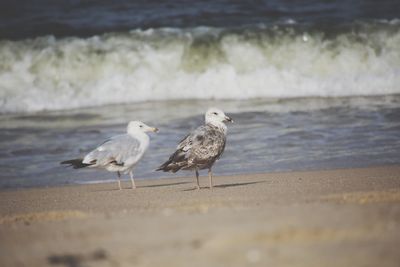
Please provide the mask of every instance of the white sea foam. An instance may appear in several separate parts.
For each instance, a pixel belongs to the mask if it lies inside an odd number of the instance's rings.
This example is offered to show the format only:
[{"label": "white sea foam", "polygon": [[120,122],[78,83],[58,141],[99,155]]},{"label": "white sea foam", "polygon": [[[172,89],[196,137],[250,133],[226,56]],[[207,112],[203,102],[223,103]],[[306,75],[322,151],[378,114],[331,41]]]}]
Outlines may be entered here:
[{"label": "white sea foam", "polygon": [[137,30],[122,34],[109,34],[85,39],[77,38],[56,39],[51,36],[22,41],[0,41],[0,112],[25,112],[76,108],[116,103],[138,102],[152,100],[189,99],[245,99],[266,97],[283,98],[317,96],[328,97],[362,95],[400,94],[400,31],[397,24],[394,29],[372,29],[355,32],[338,33],[329,38],[320,33],[297,32],[278,29],[267,29],[232,31],[212,28],[181,29]]}]

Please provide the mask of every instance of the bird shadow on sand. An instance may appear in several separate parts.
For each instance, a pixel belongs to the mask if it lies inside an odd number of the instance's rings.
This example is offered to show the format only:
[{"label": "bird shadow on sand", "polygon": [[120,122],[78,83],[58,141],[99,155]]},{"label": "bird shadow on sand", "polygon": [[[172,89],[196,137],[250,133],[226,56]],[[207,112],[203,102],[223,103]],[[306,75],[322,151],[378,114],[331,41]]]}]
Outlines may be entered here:
[{"label": "bird shadow on sand", "polygon": [[[250,185],[254,184],[263,183],[267,181],[255,181],[253,182],[235,183],[228,184],[224,184],[214,185],[214,188],[223,188],[238,187]],[[198,189],[194,187],[195,188],[186,189],[182,191],[194,191]],[[200,187],[200,189],[209,189],[209,187],[207,186],[202,186],[204,187]]]},{"label": "bird shadow on sand", "polygon": [[117,187],[113,188],[109,187],[111,188],[95,189],[90,191],[93,192],[107,192],[116,191],[129,190],[133,190],[131,189],[133,188],[129,187],[124,188],[124,186],[121,190],[118,188]]},{"label": "bird shadow on sand", "polygon": [[[176,182],[172,183],[165,183],[161,184],[147,185],[137,186],[137,188],[149,188],[164,187],[177,185],[186,184],[190,183],[191,182]],[[117,188],[108,188],[110,189],[105,188],[103,189],[99,189],[93,190],[93,192],[97,192],[114,191],[121,191]],[[122,190],[132,190],[132,188],[130,187],[123,187]]]},{"label": "bird shadow on sand", "polygon": [[171,186],[184,184],[188,184],[190,182],[174,182],[174,183],[158,184],[153,185],[149,185],[139,186],[140,189],[140,187],[145,188],[160,187],[162,187]]}]

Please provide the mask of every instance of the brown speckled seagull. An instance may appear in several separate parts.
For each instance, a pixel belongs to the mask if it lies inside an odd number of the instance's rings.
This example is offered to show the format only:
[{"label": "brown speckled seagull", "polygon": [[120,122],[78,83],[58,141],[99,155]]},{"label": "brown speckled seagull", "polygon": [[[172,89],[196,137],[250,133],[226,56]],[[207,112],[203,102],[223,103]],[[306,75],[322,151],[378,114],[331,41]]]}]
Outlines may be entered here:
[{"label": "brown speckled seagull", "polygon": [[157,170],[161,170],[165,172],[172,172],[174,173],[180,170],[194,170],[196,174],[197,189],[200,189],[199,178],[199,170],[204,169],[208,169],[209,181],[209,186],[211,190],[213,188],[212,167],[216,160],[220,158],[224,151],[226,142],[227,128],[224,122],[234,122],[231,118],[225,115],[224,112],[216,108],[209,108],[205,115],[205,124],[199,127],[189,134],[178,144],[177,149],[169,158],[165,163],[160,166]]}]

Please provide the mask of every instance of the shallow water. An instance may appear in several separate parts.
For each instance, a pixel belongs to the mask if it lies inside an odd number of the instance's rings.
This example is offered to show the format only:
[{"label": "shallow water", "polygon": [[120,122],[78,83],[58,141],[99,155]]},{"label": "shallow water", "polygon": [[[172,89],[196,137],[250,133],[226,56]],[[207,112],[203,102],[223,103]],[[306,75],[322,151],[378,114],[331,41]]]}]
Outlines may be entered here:
[{"label": "shallow water", "polygon": [[[142,178],[171,177],[173,175],[154,171],[173,151],[177,143],[190,130],[203,123],[203,111],[210,106],[219,106],[235,119],[235,123],[229,126],[229,134],[225,154],[216,164],[214,169],[216,174],[230,174],[357,167],[400,163],[400,96],[385,96],[379,97],[325,98],[311,98],[280,100],[272,99],[245,101],[169,101],[107,106],[98,108],[83,109],[22,115],[1,115],[0,120],[0,188],[41,186],[114,180],[115,174],[97,170],[75,170],[58,165],[60,161],[84,155],[108,137],[124,132],[126,121],[140,119],[161,129],[158,134],[151,134],[151,142],[148,152],[136,168],[135,177]],[[180,172],[176,175],[192,175],[187,172]]]}]

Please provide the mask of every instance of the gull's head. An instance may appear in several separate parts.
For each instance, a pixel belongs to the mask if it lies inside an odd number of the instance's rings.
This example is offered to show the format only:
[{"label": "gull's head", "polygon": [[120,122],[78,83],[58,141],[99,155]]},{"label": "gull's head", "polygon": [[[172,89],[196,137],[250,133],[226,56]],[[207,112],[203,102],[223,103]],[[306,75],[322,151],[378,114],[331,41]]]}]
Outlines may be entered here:
[{"label": "gull's head", "polygon": [[132,121],[128,123],[127,131],[128,133],[132,133],[143,132],[143,133],[150,132],[156,132],[160,131],[157,129],[159,128],[151,127],[140,121]]},{"label": "gull's head", "polygon": [[206,113],[205,116],[206,123],[216,124],[220,123],[229,122],[233,122],[233,120],[225,114],[222,110],[215,108],[209,108]]}]

